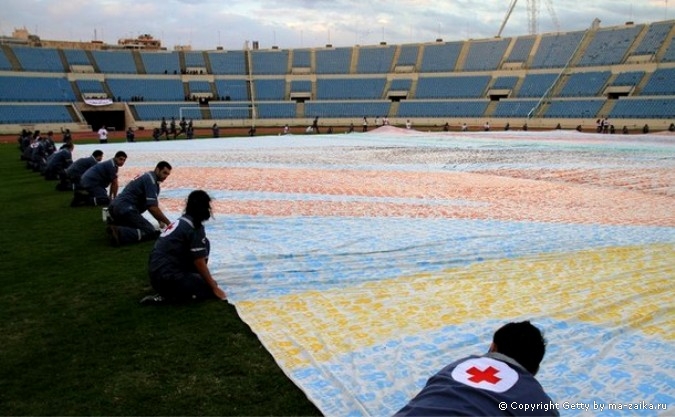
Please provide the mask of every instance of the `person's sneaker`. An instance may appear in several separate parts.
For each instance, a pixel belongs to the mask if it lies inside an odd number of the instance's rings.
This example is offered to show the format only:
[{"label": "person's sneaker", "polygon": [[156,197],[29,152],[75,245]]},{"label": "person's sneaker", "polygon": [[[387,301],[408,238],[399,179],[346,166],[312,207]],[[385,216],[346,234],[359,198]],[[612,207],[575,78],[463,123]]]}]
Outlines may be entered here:
[{"label": "person's sneaker", "polygon": [[153,294],[155,295],[149,295],[144,297],[140,300],[140,304],[145,305],[161,304],[165,302],[165,300],[162,296],[158,294]]},{"label": "person's sneaker", "polygon": [[117,227],[114,225],[109,225],[107,226],[106,227],[106,233],[108,234],[110,241],[113,246],[119,246],[120,244],[119,236]]}]

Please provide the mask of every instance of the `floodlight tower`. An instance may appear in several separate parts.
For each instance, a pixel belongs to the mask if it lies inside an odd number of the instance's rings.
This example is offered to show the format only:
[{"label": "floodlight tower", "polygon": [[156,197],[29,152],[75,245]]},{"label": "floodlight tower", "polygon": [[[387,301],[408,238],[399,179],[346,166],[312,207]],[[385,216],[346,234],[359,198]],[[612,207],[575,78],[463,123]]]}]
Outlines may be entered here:
[{"label": "floodlight tower", "polygon": [[[552,4],[552,0],[526,0],[528,20],[528,30],[529,34],[538,34],[539,26],[540,1],[544,2],[551,16],[556,31],[559,31],[559,23],[554,9]],[[498,32],[497,37],[500,37],[518,1],[519,0],[511,0],[506,16],[502,23]]]}]

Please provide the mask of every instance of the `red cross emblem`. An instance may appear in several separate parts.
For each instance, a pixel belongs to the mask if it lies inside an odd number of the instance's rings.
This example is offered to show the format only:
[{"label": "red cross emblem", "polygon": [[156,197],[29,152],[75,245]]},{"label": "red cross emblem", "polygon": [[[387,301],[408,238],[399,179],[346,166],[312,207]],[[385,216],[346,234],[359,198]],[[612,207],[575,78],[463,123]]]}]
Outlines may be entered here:
[{"label": "red cross emblem", "polygon": [[491,384],[495,384],[499,382],[502,378],[496,376],[497,373],[499,373],[499,370],[489,365],[486,369],[482,370],[474,366],[465,371],[472,376],[467,379],[473,382],[478,383],[485,381]]}]

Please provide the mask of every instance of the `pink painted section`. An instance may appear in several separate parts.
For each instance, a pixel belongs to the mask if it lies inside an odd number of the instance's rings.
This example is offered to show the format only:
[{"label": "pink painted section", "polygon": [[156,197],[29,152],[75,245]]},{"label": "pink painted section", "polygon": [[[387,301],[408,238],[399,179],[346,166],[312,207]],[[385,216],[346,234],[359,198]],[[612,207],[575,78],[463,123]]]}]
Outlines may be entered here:
[{"label": "pink painted section", "polygon": [[[215,212],[223,214],[278,216],[315,216],[384,217],[485,219],[590,224],[675,226],[675,208],[673,199],[666,190],[675,182],[675,175],[672,171],[655,169],[637,173],[616,171],[594,176],[587,171],[529,171],[525,170],[493,171],[489,173],[372,171],[304,169],[250,168],[175,168],[163,186],[165,189],[176,188],[258,192],[276,192],[299,195],[295,201],[273,200],[219,200],[214,202]],[[419,200],[419,205],[414,202],[360,201],[328,201],[302,200],[304,194],[313,195]],[[162,203],[168,210],[181,211],[184,201],[163,198]],[[141,172],[124,169],[122,183]]]}]

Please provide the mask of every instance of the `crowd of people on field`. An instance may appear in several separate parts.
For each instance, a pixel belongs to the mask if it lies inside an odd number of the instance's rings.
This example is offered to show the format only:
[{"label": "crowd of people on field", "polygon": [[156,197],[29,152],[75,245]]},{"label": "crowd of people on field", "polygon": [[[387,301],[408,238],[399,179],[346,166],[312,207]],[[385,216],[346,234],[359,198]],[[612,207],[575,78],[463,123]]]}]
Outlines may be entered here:
[{"label": "crowd of people on field", "polygon": [[[194,190],[188,196],[184,211],[177,219],[170,220],[159,206],[160,185],[171,175],[172,167],[168,161],[159,161],[155,167],[131,180],[121,189],[118,178],[119,169],[124,166],[128,156],[124,150],[117,151],[112,158],[104,159],[104,152],[100,149],[94,150],[92,154],[73,160],[74,144],[70,132],[64,129],[62,143],[57,151],[52,130],[44,136],[38,131],[23,130],[18,139],[21,160],[25,162],[27,168],[39,173],[47,180],[56,182],[55,190],[72,193],[71,207],[93,206],[102,208],[106,225],[105,229],[112,246],[121,246],[147,241],[155,242],[149,257],[148,271],[151,284],[158,293],[142,298],[142,304],[151,304],[213,298],[226,299],[226,295],[213,278],[207,265],[210,251],[210,246],[203,223],[212,217],[211,198],[204,190]],[[156,225],[143,215],[147,212],[157,221]]]}]

